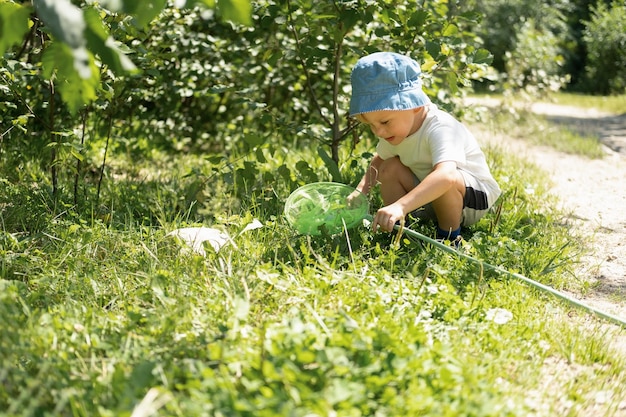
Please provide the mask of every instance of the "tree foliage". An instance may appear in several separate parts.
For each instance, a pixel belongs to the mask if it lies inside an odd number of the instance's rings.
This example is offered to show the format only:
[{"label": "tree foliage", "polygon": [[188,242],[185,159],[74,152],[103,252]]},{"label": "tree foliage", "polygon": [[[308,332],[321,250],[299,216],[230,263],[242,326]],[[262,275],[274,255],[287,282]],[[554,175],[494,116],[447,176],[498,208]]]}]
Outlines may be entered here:
[{"label": "tree foliage", "polygon": [[[67,0],[35,0],[31,3],[0,0],[0,24],[2,64],[0,68],[1,86],[0,107],[3,111],[2,122],[2,136],[16,138],[7,153],[17,152],[20,157],[31,156],[50,166],[52,191],[57,196],[58,166],[76,160],[76,165],[65,166],[78,177],[86,138],[106,136],[108,145],[116,115],[114,111],[127,95],[127,80],[141,74],[133,60],[142,53],[133,34],[143,33],[166,6],[166,0],[137,1],[71,2]],[[223,19],[232,19],[241,25],[250,24],[250,5],[248,1],[224,0],[217,3],[206,1],[176,1],[178,7],[210,6]],[[91,133],[87,128],[88,124],[95,126]],[[88,117],[96,113],[95,121]],[[24,134],[16,134],[17,128]]]},{"label": "tree foliage", "polygon": [[[17,13],[22,19],[20,27],[30,27],[25,36],[5,42],[6,53],[3,67],[5,120],[23,129],[22,141],[31,136],[41,161],[52,160],[52,186],[56,190],[56,167],[61,165],[78,176],[81,163],[96,165],[89,155],[102,155],[102,150],[122,149],[143,152],[155,147],[172,150],[219,151],[242,145],[251,148],[267,143],[269,139],[318,146],[320,155],[335,179],[340,180],[339,151],[357,125],[346,117],[350,67],[360,56],[376,50],[392,50],[411,55],[423,64],[426,90],[438,103],[451,109],[461,87],[482,76],[492,57],[468,29],[479,21],[479,14],[457,10],[444,1],[405,3],[397,0],[318,2],[303,0],[268,0],[256,2],[247,22],[244,6],[238,2],[216,2],[217,8],[195,7],[179,8],[161,1],[137,2],[70,3],[36,0],[33,8],[11,2],[2,3],[4,20]],[[223,18],[236,15],[245,17],[236,22]]]},{"label": "tree foliage", "polygon": [[507,89],[514,91],[524,91],[536,97],[546,93],[560,90],[569,78],[562,74],[562,68],[565,62],[562,45],[559,37],[551,31],[543,30],[534,20],[530,19],[522,24],[516,36],[514,49],[505,53],[506,80],[504,84]]},{"label": "tree foliage", "polygon": [[[475,8],[483,17],[481,24],[475,28],[476,33],[485,41],[485,48],[494,54],[493,66],[501,76],[496,88],[522,90],[535,94],[565,87],[589,93],[601,94],[624,92],[618,88],[607,88],[610,83],[619,85],[621,76],[618,68],[622,68],[626,53],[621,39],[626,21],[624,17],[625,4],[623,0],[612,2],[605,0],[475,0]],[[606,56],[599,65],[598,54]]]},{"label": "tree foliage", "polygon": [[592,17],[586,24],[583,36],[588,52],[588,59],[586,65],[586,82],[590,90],[602,94],[626,94],[626,4],[622,1],[612,1],[610,7],[601,2],[592,8]]},{"label": "tree foliage", "polygon": [[[102,3],[110,9],[102,8],[91,2],[82,2],[82,7],[76,6],[69,0],[33,0],[32,6],[5,0],[0,4],[1,33],[3,40],[0,44],[0,56],[13,45],[22,41],[22,36],[31,30],[34,35],[39,30],[46,40],[42,58],[43,76],[47,79],[55,79],[57,84],[70,111],[74,114],[83,106],[96,98],[96,91],[100,78],[100,69],[104,66],[118,76],[131,72],[136,68],[121,50],[117,41],[110,36],[109,29],[102,19],[107,12],[121,12],[133,17],[133,23],[139,27],[145,27],[159,14],[166,4],[166,0],[136,1],[131,0],[107,1]],[[225,17],[244,23],[249,23],[249,3],[245,1],[224,0],[219,3],[223,9]],[[213,5],[213,1],[205,0],[208,4]]]},{"label": "tree foliage", "polygon": [[476,0],[476,10],[484,16],[481,23],[476,29],[476,33],[485,41],[485,47],[494,54],[493,66],[501,76],[497,87],[507,90],[524,90],[533,94],[560,89],[570,79],[563,71],[572,39],[566,17],[575,9],[570,0]]},{"label": "tree foliage", "polygon": [[[347,116],[350,69],[359,57],[374,51],[389,50],[407,54],[421,62],[427,94],[440,106],[461,113],[454,103],[470,85],[488,75],[490,63],[505,75],[499,78],[504,87],[536,93],[561,87],[568,79],[564,72],[573,49],[569,12],[578,8],[564,0],[478,0],[466,3],[386,0],[380,1],[363,0],[316,2],[308,0],[259,0],[252,4],[243,0],[203,1],[103,1],[35,0],[33,4],[4,0],[0,4],[0,51],[4,53],[0,67],[0,100],[5,148],[0,150],[15,161],[28,157],[49,168],[52,191],[56,196],[60,185],[72,190],[75,205],[78,201],[78,183],[87,171],[96,173],[99,195],[108,152],[126,152],[134,158],[157,149],[172,151],[228,152],[251,151],[262,161],[264,146],[272,155],[278,146],[314,146],[333,180],[348,181],[341,151],[346,155],[362,135],[359,126]],[[592,30],[606,34],[593,50],[598,62],[610,60],[619,66],[624,54],[620,46],[620,14],[610,23],[599,23],[604,9],[596,9]],[[246,184],[262,182],[252,161],[243,170]],[[600,70],[606,66],[588,69],[589,80],[612,79]],[[302,160],[298,165],[299,173],[312,173],[310,166]],[[294,177],[283,171],[284,180]]]}]

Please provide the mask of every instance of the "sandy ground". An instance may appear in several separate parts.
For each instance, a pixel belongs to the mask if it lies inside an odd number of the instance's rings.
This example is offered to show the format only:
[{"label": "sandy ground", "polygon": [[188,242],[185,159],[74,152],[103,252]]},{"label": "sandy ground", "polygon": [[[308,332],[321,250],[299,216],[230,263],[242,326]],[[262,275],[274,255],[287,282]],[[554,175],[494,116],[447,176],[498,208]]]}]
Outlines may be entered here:
[{"label": "sandy ground", "polygon": [[[537,103],[531,108],[534,112],[545,115],[550,121],[562,124],[579,133],[597,136],[605,147],[606,157],[594,160],[584,157],[562,153],[548,147],[531,145],[527,142],[507,137],[496,138],[502,144],[506,144],[521,157],[526,158],[548,173],[552,183],[551,192],[557,197],[562,210],[567,214],[571,224],[589,240],[588,251],[583,256],[577,275],[593,283],[585,293],[570,294],[575,298],[592,307],[626,322],[626,115],[608,115],[595,110],[541,103]],[[626,330],[615,325],[610,342],[621,351],[626,352]]]},{"label": "sandy ground", "polygon": [[605,146],[606,156],[602,159],[594,159],[562,153],[541,147],[525,147],[528,158],[550,175],[553,185],[551,192],[556,195],[574,225],[589,237],[589,251],[584,257],[579,269],[580,273],[593,279],[596,285],[582,299],[589,304],[626,320],[626,115],[612,116],[593,110],[537,103],[532,110],[545,115],[551,120],[583,133],[597,136]]}]

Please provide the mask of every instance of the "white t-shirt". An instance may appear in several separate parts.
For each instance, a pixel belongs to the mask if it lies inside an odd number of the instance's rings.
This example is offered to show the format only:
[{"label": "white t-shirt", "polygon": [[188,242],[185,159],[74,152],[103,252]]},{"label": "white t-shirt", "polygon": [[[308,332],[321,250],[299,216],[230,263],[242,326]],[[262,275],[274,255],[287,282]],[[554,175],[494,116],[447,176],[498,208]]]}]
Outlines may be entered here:
[{"label": "white t-shirt", "polygon": [[383,139],[379,140],[377,147],[377,153],[383,160],[398,156],[401,162],[413,172],[419,181],[423,180],[432,170],[437,163],[448,161],[455,161],[458,169],[465,175],[470,174],[485,189],[490,207],[500,194],[500,190],[488,167],[485,157],[478,143],[473,135],[463,124],[448,113],[437,108],[435,104],[431,103],[425,106],[427,114],[422,126],[413,134],[406,138],[399,145],[392,145]]}]

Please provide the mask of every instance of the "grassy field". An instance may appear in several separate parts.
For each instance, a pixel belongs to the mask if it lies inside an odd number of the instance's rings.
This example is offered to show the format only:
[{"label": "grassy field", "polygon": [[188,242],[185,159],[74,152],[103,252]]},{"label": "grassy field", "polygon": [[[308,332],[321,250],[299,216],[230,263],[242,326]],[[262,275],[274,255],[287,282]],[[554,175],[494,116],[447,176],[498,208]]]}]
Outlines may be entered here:
[{"label": "grassy field", "polygon": [[567,105],[590,108],[594,108],[600,111],[618,115],[626,113],[626,95],[608,96],[594,96],[560,92],[551,96],[551,100],[558,104]]},{"label": "grassy field", "polygon": [[[128,164],[120,157],[110,163],[117,174],[105,180],[101,207],[94,210],[55,207],[42,183],[46,175],[29,165],[20,182],[9,180],[16,173],[0,171],[0,416],[350,416],[620,416],[626,411],[626,360],[606,344],[607,323],[552,296],[406,235],[395,245],[391,234],[373,234],[363,226],[337,236],[306,237],[293,232],[282,215],[282,203],[297,185],[331,178],[312,150],[300,151],[278,141],[247,153],[210,157],[156,155],[153,160]],[[545,190],[545,177],[527,162],[494,148],[485,149],[494,173],[504,191],[496,210],[464,233],[463,253],[557,288],[578,292],[587,282],[572,274],[582,246]],[[208,226],[228,234],[232,240],[217,252],[206,244],[206,257],[195,253],[167,233],[188,226]],[[340,168],[348,183],[354,183],[367,164],[368,143],[364,140]],[[413,223],[409,227],[428,236],[433,232],[430,224]],[[257,218],[263,227],[244,230]],[[379,206],[376,194],[371,207]]]},{"label": "grassy field", "polygon": [[[541,101],[564,105],[585,108],[592,108],[600,111],[617,115],[626,113],[626,95],[602,96],[585,95],[575,93],[558,92],[551,93]],[[531,99],[527,97],[518,96],[511,96],[507,95],[506,97],[502,94],[473,94],[472,97],[488,98],[503,101],[510,101],[514,102],[518,101],[527,102],[536,100],[535,98]]]},{"label": "grassy field", "polygon": [[[528,97],[516,96],[505,96],[501,94],[478,94],[470,96],[477,101],[484,100],[492,103],[487,113],[477,116],[481,125],[487,125],[491,130],[525,140],[532,144],[546,145],[552,147],[561,152],[583,155],[593,158],[601,158],[606,155],[596,134],[583,134],[566,126],[552,122],[544,115],[534,113],[528,110],[533,102]],[[548,103],[596,110],[605,113],[616,115],[626,114],[626,95],[614,96],[593,96],[561,92],[552,94],[541,101]]]}]

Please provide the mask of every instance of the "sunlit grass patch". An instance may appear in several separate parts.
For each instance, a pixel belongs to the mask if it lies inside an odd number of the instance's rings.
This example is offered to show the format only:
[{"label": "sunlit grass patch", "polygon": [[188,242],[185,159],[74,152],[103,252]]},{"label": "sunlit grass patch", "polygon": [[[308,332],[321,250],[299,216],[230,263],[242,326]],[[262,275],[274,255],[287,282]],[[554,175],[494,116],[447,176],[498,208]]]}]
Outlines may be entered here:
[{"label": "sunlit grass patch", "polygon": [[600,111],[618,115],[626,113],[626,95],[599,96],[560,92],[551,94],[550,99],[558,104],[567,105],[591,109],[595,109]]},{"label": "sunlit grass patch", "polygon": [[488,116],[484,116],[488,124],[495,132],[523,140],[530,144],[551,147],[558,151],[571,154],[581,155],[591,158],[601,158],[605,156],[606,152],[598,136],[588,135],[582,135],[562,125],[551,122],[543,115],[534,114],[526,110],[504,111],[495,109],[490,111]]},{"label": "sunlit grass patch", "polygon": [[[328,173],[311,151],[304,165],[290,149],[275,148],[270,157],[255,159],[256,153],[210,158],[161,156],[153,176],[148,174],[152,162],[137,163],[127,175],[109,179],[101,197],[112,216],[106,220],[71,208],[54,217],[29,194],[29,188],[10,184],[2,201],[34,201],[32,214],[14,211],[5,218],[0,235],[0,363],[0,408],[12,415],[130,415],[158,402],[160,415],[314,416],[390,415],[547,416],[601,410],[607,415],[618,415],[617,399],[625,393],[624,361],[605,341],[607,323],[518,281],[405,234],[394,246],[394,236],[359,226],[338,235],[304,236],[291,228],[282,214],[285,197],[303,181],[328,179]],[[576,289],[571,270],[581,248],[554,206],[545,176],[527,162],[494,145],[484,148],[503,193],[496,210],[464,232],[463,253],[560,289]],[[226,232],[233,241],[216,249],[205,244],[203,257],[169,234],[178,228],[202,226]],[[340,166],[346,179],[367,163],[365,145],[353,150],[351,162]],[[415,222],[409,227],[427,236],[432,233],[432,224]],[[381,203],[376,192],[371,196],[372,210]],[[242,232],[255,219],[263,226]],[[21,227],[38,218],[36,229]]]}]

